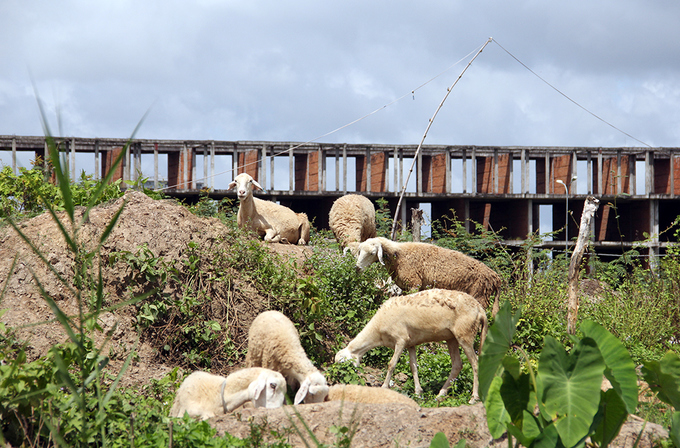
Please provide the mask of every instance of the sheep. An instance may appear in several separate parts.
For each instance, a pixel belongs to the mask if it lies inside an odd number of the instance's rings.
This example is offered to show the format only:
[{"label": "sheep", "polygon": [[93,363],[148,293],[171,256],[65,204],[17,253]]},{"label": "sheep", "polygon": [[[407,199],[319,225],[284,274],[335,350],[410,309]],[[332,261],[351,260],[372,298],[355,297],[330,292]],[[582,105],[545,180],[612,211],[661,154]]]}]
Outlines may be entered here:
[{"label": "sheep", "polygon": [[360,403],[372,403],[376,404],[395,403],[405,404],[414,409],[419,410],[420,406],[416,401],[400,393],[393,390],[380,387],[373,387],[350,384],[335,384],[330,387],[326,401],[344,401]]},{"label": "sheep", "polygon": [[389,363],[387,373],[382,387],[388,388],[399,357],[405,348],[408,350],[415,386],[415,393],[419,396],[423,393],[418,377],[416,359],[416,346],[423,343],[431,342],[446,341],[452,362],[452,368],[449,376],[439,392],[438,397],[444,397],[452,381],[458,374],[463,366],[458,347],[462,347],[472,367],[473,373],[473,387],[471,403],[478,401],[478,368],[474,345],[475,336],[481,331],[479,351],[481,352],[482,346],[488,330],[488,323],[485,310],[471,295],[462,292],[440,289],[431,289],[404,296],[391,297],[383,304],[364,328],[347,346],[336,353],[335,362],[351,361],[354,365],[358,366],[362,356],[374,347],[385,346],[394,349],[394,354]]},{"label": "sheep", "polygon": [[196,371],[187,376],[179,388],[169,415],[171,417],[182,417],[185,412],[194,417],[198,417],[203,420],[232,411],[250,400],[254,407],[276,408],[283,404],[286,388],[285,378],[278,372],[262,368],[251,368],[238,370],[225,377],[202,371]]},{"label": "sheep", "polygon": [[337,199],[332,206],[329,215],[329,226],[342,249],[350,249],[354,254],[359,243],[368,239],[376,236],[376,226],[375,209],[373,203],[367,198],[361,195],[353,194],[348,194]]},{"label": "sheep", "polygon": [[499,275],[483,263],[460,252],[425,243],[407,242],[395,242],[386,238],[379,237],[369,239],[359,244],[356,266],[361,271],[377,260],[386,267],[392,278],[401,289],[407,291],[414,287],[419,287],[421,291],[429,287],[440,288],[465,292],[476,298],[486,310],[489,305],[489,297],[495,295],[491,316],[495,316],[499,308],[499,295],[502,281]]},{"label": "sheep", "polygon": [[253,320],[248,333],[248,348],[245,363],[247,367],[264,367],[280,372],[286,379],[292,389],[298,388],[293,404],[323,402],[328,392],[328,386],[324,377],[308,358],[300,342],[298,331],[290,320],[282,312],[272,310],[261,313]]},{"label": "sheep", "polygon": [[243,173],[236,176],[228,187],[228,191],[236,187],[238,198],[240,202],[237,217],[237,226],[249,228],[257,232],[259,236],[264,236],[265,241],[275,243],[279,242],[292,244],[305,245],[309,242],[310,234],[310,224],[306,213],[296,213],[289,208],[275,203],[253,197],[253,190],[263,190],[262,186],[247,173]]}]

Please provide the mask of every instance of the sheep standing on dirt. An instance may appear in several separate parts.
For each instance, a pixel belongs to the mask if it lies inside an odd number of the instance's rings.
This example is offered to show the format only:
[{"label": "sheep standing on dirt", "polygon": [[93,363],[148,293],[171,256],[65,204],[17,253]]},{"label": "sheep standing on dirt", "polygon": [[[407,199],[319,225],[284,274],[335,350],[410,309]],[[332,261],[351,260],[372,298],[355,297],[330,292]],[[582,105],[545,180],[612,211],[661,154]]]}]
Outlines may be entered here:
[{"label": "sheep standing on dirt", "polygon": [[337,384],[330,386],[326,401],[343,401],[359,403],[368,403],[379,404],[394,403],[405,404],[419,411],[420,407],[416,401],[400,393],[393,390],[380,387],[373,387],[350,384]]},{"label": "sheep standing on dirt", "polygon": [[389,363],[385,380],[382,387],[388,387],[399,357],[404,349],[408,350],[415,386],[415,394],[422,395],[422,389],[418,378],[416,358],[416,346],[423,343],[431,342],[446,341],[452,364],[450,375],[439,392],[438,397],[445,396],[452,380],[457,376],[463,366],[459,351],[459,344],[463,349],[473,369],[473,387],[471,403],[479,400],[478,389],[478,373],[477,356],[474,349],[475,336],[481,331],[480,352],[488,330],[488,324],[485,310],[473,297],[463,292],[440,289],[432,289],[404,296],[392,297],[383,304],[361,332],[343,349],[336,354],[335,362],[350,360],[357,366],[365,353],[378,346],[385,346],[394,349],[394,354]]},{"label": "sheep standing on dirt", "polygon": [[354,254],[359,243],[376,236],[376,224],[375,209],[373,203],[367,198],[361,195],[353,194],[348,194],[337,199],[332,206],[329,215],[329,226],[342,249],[349,248]]},{"label": "sheep standing on dirt", "polygon": [[488,309],[490,296],[495,295],[492,313],[494,317],[499,309],[498,298],[502,281],[499,275],[483,263],[460,252],[425,243],[409,242],[395,242],[386,238],[379,237],[366,240],[359,245],[356,266],[363,270],[377,260],[386,267],[392,278],[401,289],[407,291],[412,288],[419,287],[421,291],[429,287],[461,291],[470,294],[478,300],[484,309]]},{"label": "sheep standing on dirt", "polygon": [[324,377],[308,358],[300,342],[298,331],[290,320],[279,311],[265,311],[257,316],[251,324],[248,335],[248,350],[245,365],[249,367],[263,367],[280,372],[286,379],[289,385],[294,389],[299,386],[294,399],[294,404],[323,402],[328,392],[328,386]]},{"label": "sheep standing on dirt", "polygon": [[309,242],[310,232],[310,225],[306,213],[296,213],[287,207],[268,201],[253,197],[253,190],[263,190],[260,184],[247,173],[242,173],[235,177],[234,181],[229,184],[228,189],[232,190],[236,186],[237,196],[240,202],[237,217],[237,223],[239,227],[248,227],[264,237],[265,241],[275,243],[279,242],[292,244],[305,245]]},{"label": "sheep standing on dirt", "polygon": [[199,417],[203,420],[232,411],[250,400],[254,407],[276,408],[283,404],[286,390],[286,383],[284,377],[278,372],[262,368],[240,369],[225,377],[202,371],[193,372],[184,380],[178,390],[172,407],[169,414],[170,417],[182,417],[186,411],[191,417]]}]

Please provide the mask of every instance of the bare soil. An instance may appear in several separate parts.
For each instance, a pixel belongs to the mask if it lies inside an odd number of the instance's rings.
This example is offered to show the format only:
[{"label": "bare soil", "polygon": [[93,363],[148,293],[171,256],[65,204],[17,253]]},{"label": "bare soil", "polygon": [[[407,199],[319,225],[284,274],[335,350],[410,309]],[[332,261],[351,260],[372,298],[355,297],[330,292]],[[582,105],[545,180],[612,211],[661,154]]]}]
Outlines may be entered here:
[{"label": "bare soil", "polygon": [[[265,422],[271,428],[284,433],[294,426],[303,429],[296,413],[308,424],[322,443],[331,443],[337,439],[330,427],[348,426],[356,429],[352,447],[427,446],[438,431],[445,432],[451,446],[463,437],[472,447],[507,446],[507,439],[493,440],[488,432],[483,405],[413,409],[399,405],[350,405],[334,402],[276,409],[245,409],[213,419],[211,423],[221,433],[228,432],[241,438],[249,434],[251,422]],[[28,360],[44,356],[54,344],[65,342],[67,338],[59,323],[52,322],[54,315],[37,288],[33,276],[39,278],[44,289],[67,314],[76,316],[79,310],[74,295],[57,280],[57,275],[72,279],[72,256],[52,217],[47,213],[21,223],[21,230],[45,256],[48,266],[37,257],[11,227],[0,228],[0,281],[5,291],[0,308],[7,310],[0,320],[14,329],[20,339],[28,341]],[[169,260],[186,260],[190,241],[203,249],[220,244],[228,229],[218,219],[197,217],[172,200],[155,201],[138,192],[129,191],[122,199],[94,208],[80,232],[83,244],[92,248],[124,200],[126,205],[115,227],[102,249],[105,258],[113,252],[129,251],[133,253],[145,243],[154,255]],[[258,313],[267,309],[267,301],[245,282],[231,286],[230,291],[213,291],[212,312],[230,328],[237,348],[243,348],[249,324]],[[138,340],[136,311],[131,305],[100,315],[101,331],[94,336],[96,344],[103,343],[106,334],[113,334],[107,352],[112,359],[111,368],[115,373]],[[124,384],[146,383],[151,378],[160,378],[177,365],[161,355],[152,338],[142,338],[137,349],[138,355],[124,377]],[[122,263],[102,265],[107,304],[118,303],[124,296],[132,274]],[[614,443],[615,447],[631,447],[643,424],[638,418],[631,417]],[[278,244],[269,247],[279,254],[302,261],[309,255],[310,248]],[[653,439],[668,436],[660,426],[647,423],[640,447],[651,447]],[[239,365],[217,365],[216,373],[227,374]],[[293,430],[288,438],[296,446],[305,446],[299,435]],[[373,375],[367,383],[378,386],[379,382]]]}]

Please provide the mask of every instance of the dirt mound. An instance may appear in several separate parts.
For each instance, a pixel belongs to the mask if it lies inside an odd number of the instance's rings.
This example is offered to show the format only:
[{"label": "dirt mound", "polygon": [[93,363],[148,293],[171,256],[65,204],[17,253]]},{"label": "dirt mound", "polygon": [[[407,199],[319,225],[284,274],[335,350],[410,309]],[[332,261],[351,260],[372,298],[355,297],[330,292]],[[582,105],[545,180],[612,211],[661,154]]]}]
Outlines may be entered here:
[{"label": "dirt mound", "polygon": [[[50,268],[44,264],[10,226],[0,229],[0,277],[5,293],[0,308],[7,310],[0,320],[17,331],[18,338],[30,341],[27,353],[30,360],[45,355],[52,345],[66,341],[66,335],[58,323],[46,323],[53,318],[53,313],[41,296],[33,278],[34,273],[45,290],[67,314],[78,315],[78,304],[72,293],[57,279],[57,275],[69,279],[73,278],[73,256],[50,214],[44,214],[20,224],[21,230],[45,256]],[[151,253],[168,261],[186,261],[189,257],[191,244],[205,251],[223,243],[222,238],[230,230],[217,219],[197,217],[182,206],[170,200],[156,201],[139,192],[129,191],[120,199],[93,209],[80,232],[80,241],[88,250],[95,247],[104,230],[125,200],[126,204],[117,224],[101,249],[105,261],[112,253],[127,252],[134,253],[145,244]],[[428,446],[436,432],[443,431],[452,444],[464,437],[471,446],[506,446],[507,440],[492,441],[486,427],[483,405],[413,410],[393,405],[361,405],[352,421],[353,408],[345,407],[342,413],[339,402],[297,406],[302,417],[324,444],[336,440],[329,427],[348,425],[353,421],[359,424],[353,446]],[[213,317],[231,330],[238,349],[242,348],[250,321],[266,307],[266,300],[235,273],[231,274],[235,280],[223,290],[211,290],[209,307]],[[113,332],[111,345],[106,353],[112,357],[112,369],[119,367],[138,339],[135,307],[127,306],[114,311],[101,314],[99,323],[103,331],[95,335],[95,343],[100,344],[106,333]],[[265,419],[270,427],[280,429],[290,426],[291,407],[271,410],[261,409],[243,411],[214,419],[212,423],[219,431],[241,436],[249,435],[250,422]],[[146,382],[151,377],[160,378],[175,365],[159,361],[160,347],[154,345],[154,337],[143,338],[137,350],[139,355],[126,373],[124,383]],[[125,297],[133,272],[123,263],[102,266],[107,304],[117,303]],[[295,257],[299,264],[310,254],[310,248],[285,245],[270,245],[271,249],[284,256]],[[634,439],[630,434],[641,426],[633,418],[624,428],[616,446],[631,446]],[[660,427],[647,424],[646,433],[663,434]],[[291,442],[300,447],[301,440],[291,434]],[[216,373],[228,373],[226,366],[218,366]],[[651,446],[648,439],[643,439],[641,446]]]},{"label": "dirt mound", "polygon": [[[128,191],[123,198],[92,209],[86,222],[79,231],[80,241],[88,250],[94,249],[107,225],[125,202],[125,207],[102,249],[104,287],[107,304],[115,304],[125,298],[131,277],[135,274],[126,264],[121,262],[110,265],[105,262],[111,254],[124,252],[135,253],[145,244],[152,254],[169,262],[187,261],[190,243],[199,250],[208,252],[229,231],[218,219],[198,217],[172,200],[153,200],[140,192]],[[53,219],[48,212],[20,224],[21,230],[45,256],[50,268],[39,258],[12,228],[6,227],[0,231],[0,278],[7,279],[16,255],[16,261],[0,307],[7,310],[1,319],[11,327],[18,328],[17,337],[30,341],[27,352],[30,361],[45,354],[52,345],[66,341],[67,337],[58,323],[46,323],[55,317],[33,281],[33,272],[45,290],[65,313],[74,316],[78,314],[78,303],[71,291],[67,290],[56,275],[72,280],[73,255]],[[114,361],[122,361],[138,339],[135,308],[127,305],[114,313],[102,313],[99,323],[103,332],[95,333],[94,342],[101,342],[108,331],[114,331],[109,352]],[[145,381],[149,376],[160,377],[171,367],[158,362],[158,347],[153,346],[151,338],[145,337],[137,349],[139,356],[127,375],[128,381]],[[264,307],[264,300],[245,284],[233,286],[239,292],[238,303],[247,309],[234,308],[242,335],[246,333],[249,322]],[[209,304],[219,312],[220,296]],[[59,219],[66,220],[66,215],[62,212]],[[223,312],[225,326],[228,317]],[[171,295],[176,291],[163,291]],[[78,210],[78,215],[82,216],[83,210]]]}]

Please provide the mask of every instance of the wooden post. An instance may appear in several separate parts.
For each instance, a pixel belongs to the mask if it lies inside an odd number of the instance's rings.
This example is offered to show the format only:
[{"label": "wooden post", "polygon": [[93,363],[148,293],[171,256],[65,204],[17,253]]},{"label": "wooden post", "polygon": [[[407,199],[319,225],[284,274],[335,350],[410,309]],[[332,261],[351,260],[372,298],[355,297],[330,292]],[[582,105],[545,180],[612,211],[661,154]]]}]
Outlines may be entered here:
[{"label": "wooden post", "polygon": [[419,209],[411,208],[412,216],[412,234],[414,242],[420,242],[421,225],[422,223],[423,210]]},{"label": "wooden post", "polygon": [[595,213],[599,207],[599,200],[593,196],[587,196],[582,214],[576,246],[572,254],[568,274],[568,316],[567,329],[569,334],[575,334],[579,302],[579,282],[580,266],[586,246],[590,236],[591,230],[591,221]]}]

